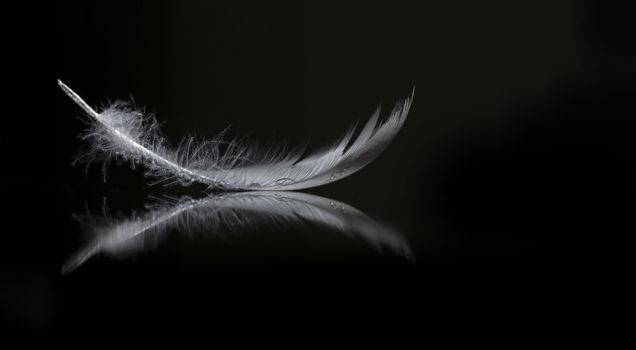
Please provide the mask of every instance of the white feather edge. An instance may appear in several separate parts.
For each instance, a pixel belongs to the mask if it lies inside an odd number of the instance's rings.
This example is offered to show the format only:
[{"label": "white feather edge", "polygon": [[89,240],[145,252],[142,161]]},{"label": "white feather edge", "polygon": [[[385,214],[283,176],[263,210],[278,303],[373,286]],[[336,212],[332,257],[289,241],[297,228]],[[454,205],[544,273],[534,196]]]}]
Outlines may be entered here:
[{"label": "white feather edge", "polygon": [[379,106],[353,141],[355,126],[351,127],[338,142],[304,157],[302,151],[289,151],[273,149],[264,150],[234,141],[223,142],[220,135],[216,139],[195,144],[192,139],[185,140],[176,150],[171,149],[160,134],[154,117],[146,115],[121,103],[116,103],[98,113],[64,83],[58,80],[60,88],[91,117],[92,122],[88,132],[82,136],[90,143],[90,149],[81,156],[88,159],[100,155],[105,161],[104,171],[109,160],[119,157],[129,161],[133,164],[142,164],[146,169],[146,174],[168,182],[188,185],[194,182],[200,182],[210,187],[225,190],[298,190],[324,185],[344,178],[363,168],[379,155],[396,135],[404,123],[414,96],[414,88],[411,96],[397,103],[387,119],[378,123],[380,111]]}]

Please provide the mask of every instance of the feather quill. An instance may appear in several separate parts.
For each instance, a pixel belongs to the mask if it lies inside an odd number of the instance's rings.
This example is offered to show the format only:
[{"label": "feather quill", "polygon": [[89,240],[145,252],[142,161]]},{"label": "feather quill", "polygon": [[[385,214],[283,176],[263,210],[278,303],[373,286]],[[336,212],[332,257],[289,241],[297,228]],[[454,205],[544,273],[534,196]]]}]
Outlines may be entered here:
[{"label": "feather quill", "polygon": [[256,146],[235,141],[228,142],[222,141],[222,134],[211,140],[196,142],[192,139],[183,140],[177,149],[171,149],[160,133],[156,120],[124,103],[116,102],[98,113],[65,84],[58,80],[60,88],[86,112],[91,119],[88,130],[82,137],[89,142],[90,148],[79,157],[90,161],[100,157],[104,160],[104,171],[110,160],[121,158],[130,162],[134,166],[140,163],[146,170],[146,175],[157,178],[165,184],[187,185],[197,182],[220,190],[298,190],[324,185],[344,178],[363,168],[379,155],[396,135],[404,123],[412,102],[414,91],[411,96],[397,103],[387,119],[379,122],[380,108],[376,110],[354,140],[355,126],[350,128],[338,142],[304,157],[302,151],[286,151],[282,149],[260,149]]}]

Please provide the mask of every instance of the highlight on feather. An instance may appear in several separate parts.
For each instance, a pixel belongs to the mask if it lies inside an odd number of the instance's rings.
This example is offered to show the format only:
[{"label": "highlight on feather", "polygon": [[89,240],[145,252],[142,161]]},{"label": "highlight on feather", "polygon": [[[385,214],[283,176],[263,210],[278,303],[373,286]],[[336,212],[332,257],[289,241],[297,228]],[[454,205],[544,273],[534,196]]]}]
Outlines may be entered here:
[{"label": "highlight on feather", "polygon": [[378,249],[385,247],[408,259],[413,259],[409,244],[401,234],[390,227],[378,223],[360,211],[344,203],[330,199],[298,192],[250,191],[252,192],[230,192],[195,200],[183,198],[172,203],[160,204],[145,214],[125,219],[120,219],[88,217],[78,220],[88,227],[93,239],[71,256],[62,266],[62,275],[71,272],[93,256],[102,252],[117,256],[128,256],[151,249],[166,231],[174,229],[180,232],[205,232],[215,234],[226,230],[232,233],[251,228],[263,224],[275,227],[287,225],[299,225],[307,222],[328,227],[352,236],[358,236]]},{"label": "highlight on feather", "polygon": [[211,140],[196,142],[192,139],[182,142],[177,149],[171,149],[161,135],[155,118],[139,111],[124,103],[116,102],[98,113],[65,84],[58,80],[60,88],[87,113],[91,120],[88,130],[82,137],[91,147],[78,158],[89,161],[100,159],[104,161],[104,170],[110,160],[120,158],[130,162],[133,167],[138,163],[144,167],[147,175],[158,179],[158,183],[188,185],[195,182],[223,190],[293,190],[310,188],[334,182],[354,173],[368,164],[382,152],[396,135],[404,123],[412,102],[414,94],[395,105],[387,120],[379,122],[380,108],[376,110],[357,136],[353,138],[355,127],[350,128],[340,140],[330,146],[305,156],[302,151],[288,151],[270,148],[264,150],[252,145],[236,141],[226,142],[222,141],[222,134]]}]

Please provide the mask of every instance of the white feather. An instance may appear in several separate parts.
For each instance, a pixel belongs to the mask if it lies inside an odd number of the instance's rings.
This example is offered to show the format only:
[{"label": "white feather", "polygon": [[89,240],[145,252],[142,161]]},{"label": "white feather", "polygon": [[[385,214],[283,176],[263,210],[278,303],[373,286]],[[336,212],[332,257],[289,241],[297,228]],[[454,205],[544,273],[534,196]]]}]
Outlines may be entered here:
[{"label": "white feather", "polygon": [[364,167],[379,155],[396,135],[404,123],[414,95],[398,103],[385,121],[378,123],[379,107],[352,142],[355,127],[350,128],[340,140],[331,146],[304,157],[302,151],[287,151],[280,149],[260,149],[255,146],[234,141],[224,142],[221,138],[222,134],[212,140],[196,143],[192,138],[182,142],[176,150],[171,149],[160,133],[155,119],[120,102],[116,102],[99,113],[94,110],[66,85],[58,80],[59,85],[92,119],[89,130],[82,137],[90,143],[90,148],[81,156],[90,160],[100,157],[105,161],[104,170],[109,161],[118,157],[130,161],[132,165],[141,164],[145,167],[147,175],[156,177],[165,182],[187,185],[197,181],[213,188],[228,190],[294,190],[315,187],[336,181],[350,175]]},{"label": "white feather", "polygon": [[168,229],[172,228],[179,232],[193,232],[202,231],[215,234],[227,230],[232,233],[251,228],[263,223],[275,226],[299,225],[306,222],[326,226],[344,233],[357,236],[379,249],[386,247],[408,259],[413,259],[409,244],[401,234],[390,227],[378,223],[360,211],[344,203],[318,196],[297,192],[252,191],[227,193],[196,200],[183,199],[171,204],[160,205],[142,216],[134,216],[128,219],[115,219],[103,218],[101,223],[93,219],[83,220],[93,234],[93,239],[71,256],[62,267],[62,274],[70,272],[98,253],[102,252],[117,256],[148,250]]}]

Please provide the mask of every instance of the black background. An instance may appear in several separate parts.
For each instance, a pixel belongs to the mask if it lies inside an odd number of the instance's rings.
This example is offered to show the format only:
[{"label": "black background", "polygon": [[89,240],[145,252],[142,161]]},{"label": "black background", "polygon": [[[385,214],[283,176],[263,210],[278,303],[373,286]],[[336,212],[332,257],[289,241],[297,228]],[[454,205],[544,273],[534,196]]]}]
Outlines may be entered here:
[{"label": "black background", "polygon": [[[635,39],[633,7],[603,1],[461,2],[339,1],[263,2],[258,1],[128,2],[67,1],[46,5],[7,5],[3,12],[5,97],[2,128],[4,225],[1,241],[0,309],[6,332],[21,339],[66,342],[85,338],[96,343],[130,337],[140,343],[170,335],[180,340],[203,337],[211,346],[220,341],[296,341],[300,346],[342,335],[353,335],[357,341],[383,339],[426,345],[439,339],[445,342],[525,344],[532,341],[553,344],[596,341],[604,345],[620,342],[633,325],[632,248],[635,178],[634,165]],[[142,171],[114,165],[105,184],[98,169],[70,165],[82,142],[76,138],[83,128],[79,110],[56,86],[60,78],[93,105],[132,97],[164,123],[163,132],[174,142],[190,132],[205,138],[231,124],[230,135],[246,135],[261,142],[319,145],[336,139],[352,123],[365,120],[379,102],[387,109],[417,86],[415,101],[403,130],[385,152],[364,170],[335,184],[307,191],[345,202],[402,230],[414,251],[416,264],[319,228],[269,228],[224,240],[173,234],[153,251],[127,261],[98,256],[68,276],[59,275],[60,264],[76,249],[83,235],[70,214],[100,210],[105,196],[109,210],[123,214],[142,209],[149,196],[163,190],[146,187]]]}]

